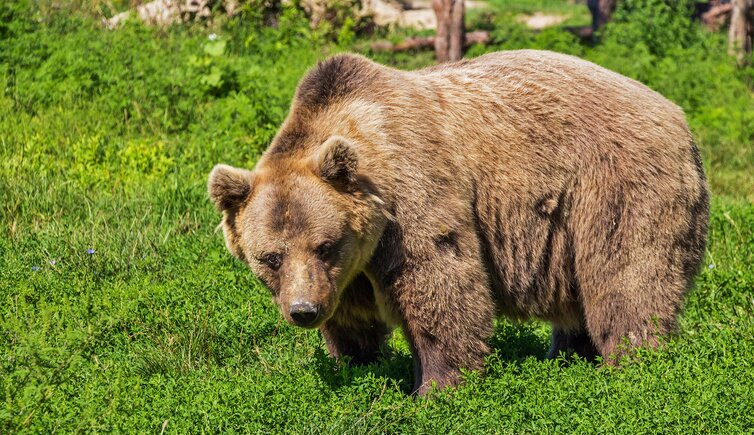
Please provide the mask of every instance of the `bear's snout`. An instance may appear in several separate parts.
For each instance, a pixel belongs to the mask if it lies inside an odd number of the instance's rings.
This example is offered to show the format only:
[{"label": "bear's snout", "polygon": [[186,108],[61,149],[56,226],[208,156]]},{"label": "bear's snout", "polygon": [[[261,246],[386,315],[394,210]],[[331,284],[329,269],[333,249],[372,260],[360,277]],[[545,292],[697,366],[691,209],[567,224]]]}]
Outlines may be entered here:
[{"label": "bear's snout", "polygon": [[313,325],[319,316],[319,307],[316,305],[309,302],[301,301],[297,301],[290,306],[290,316],[297,325],[304,327]]}]

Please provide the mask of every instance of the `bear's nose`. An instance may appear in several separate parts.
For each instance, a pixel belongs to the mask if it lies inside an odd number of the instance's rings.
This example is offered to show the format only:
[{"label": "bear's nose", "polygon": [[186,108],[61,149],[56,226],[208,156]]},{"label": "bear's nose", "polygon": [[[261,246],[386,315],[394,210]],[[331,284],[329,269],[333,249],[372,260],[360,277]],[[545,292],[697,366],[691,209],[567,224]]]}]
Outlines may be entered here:
[{"label": "bear's nose", "polygon": [[318,316],[318,307],[308,302],[297,302],[292,304],[290,310],[290,316],[298,326],[308,326],[314,323]]}]

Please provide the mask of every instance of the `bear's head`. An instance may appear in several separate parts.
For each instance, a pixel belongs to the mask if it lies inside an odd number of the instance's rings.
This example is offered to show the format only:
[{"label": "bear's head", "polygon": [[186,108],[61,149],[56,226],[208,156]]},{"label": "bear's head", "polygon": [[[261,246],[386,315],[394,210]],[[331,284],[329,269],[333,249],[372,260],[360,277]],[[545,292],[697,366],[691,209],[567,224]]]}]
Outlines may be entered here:
[{"label": "bear's head", "polygon": [[223,214],[222,226],[227,247],[234,256],[248,264],[254,273],[266,284],[287,322],[305,327],[317,327],[331,317],[337,308],[342,293],[352,279],[365,268],[389,219],[383,203],[366,177],[359,173],[359,159],[354,144],[342,137],[334,136],[307,152],[282,157],[265,155],[253,171],[218,164],[210,173],[208,185],[210,198]]}]

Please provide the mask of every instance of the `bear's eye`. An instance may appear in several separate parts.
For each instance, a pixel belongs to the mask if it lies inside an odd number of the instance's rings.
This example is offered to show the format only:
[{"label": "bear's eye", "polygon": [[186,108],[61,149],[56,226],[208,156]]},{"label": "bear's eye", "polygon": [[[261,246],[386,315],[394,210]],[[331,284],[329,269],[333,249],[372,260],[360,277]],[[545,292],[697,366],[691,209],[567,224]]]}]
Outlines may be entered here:
[{"label": "bear's eye", "polygon": [[260,256],[258,260],[274,271],[277,271],[281,265],[282,261],[282,256],[278,253],[268,253]]},{"label": "bear's eye", "polygon": [[335,243],[331,241],[328,241],[321,244],[315,249],[315,253],[320,260],[325,261],[331,259],[335,250]]}]

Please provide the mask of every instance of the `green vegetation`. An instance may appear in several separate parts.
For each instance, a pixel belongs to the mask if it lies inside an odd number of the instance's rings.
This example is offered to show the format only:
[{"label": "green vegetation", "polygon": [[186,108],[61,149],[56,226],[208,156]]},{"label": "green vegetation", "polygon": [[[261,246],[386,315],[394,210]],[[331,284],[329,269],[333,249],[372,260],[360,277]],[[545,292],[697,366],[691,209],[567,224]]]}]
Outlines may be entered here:
[{"label": "green vegetation", "polygon": [[[0,3],[0,373],[4,403],[0,408],[0,432],[104,431],[143,432],[421,432],[747,432],[754,423],[754,68],[737,69],[725,53],[725,37],[703,31],[687,19],[686,9],[653,0],[628,0],[596,45],[584,44],[560,28],[531,33],[506,14],[487,16],[482,24],[493,30],[495,45],[470,49],[469,57],[493,50],[532,47],[573,53],[640,80],[682,105],[700,145],[713,192],[713,211],[708,254],[696,289],[689,296],[678,333],[660,351],[643,351],[620,370],[602,369],[588,363],[544,360],[550,327],[538,322],[498,322],[485,377],[470,373],[465,386],[429,401],[408,397],[412,376],[410,353],[399,332],[391,339],[391,353],[380,363],[364,367],[342,367],[328,357],[318,333],[285,325],[261,284],[226,252],[221,235],[215,229],[219,219],[206,196],[206,175],[216,162],[251,167],[284,119],[298,78],[318,59],[330,53],[366,46],[350,27],[311,30],[300,11],[285,9],[276,28],[265,27],[252,12],[208,29],[197,25],[158,30],[131,23],[117,31],[105,31],[85,13],[38,7],[24,1]],[[414,68],[431,63],[431,54],[366,54],[385,63]]]}]

